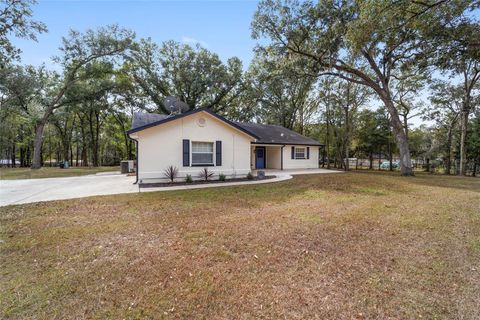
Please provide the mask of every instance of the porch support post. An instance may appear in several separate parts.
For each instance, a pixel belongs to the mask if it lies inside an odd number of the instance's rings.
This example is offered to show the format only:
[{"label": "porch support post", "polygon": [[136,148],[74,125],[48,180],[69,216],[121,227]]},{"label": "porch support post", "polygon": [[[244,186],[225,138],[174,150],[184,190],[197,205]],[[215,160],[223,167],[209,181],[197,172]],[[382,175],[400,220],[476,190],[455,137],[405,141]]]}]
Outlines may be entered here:
[{"label": "porch support post", "polygon": [[283,170],[283,150],[285,146],[286,145],[282,145],[281,148],[281,170]]}]

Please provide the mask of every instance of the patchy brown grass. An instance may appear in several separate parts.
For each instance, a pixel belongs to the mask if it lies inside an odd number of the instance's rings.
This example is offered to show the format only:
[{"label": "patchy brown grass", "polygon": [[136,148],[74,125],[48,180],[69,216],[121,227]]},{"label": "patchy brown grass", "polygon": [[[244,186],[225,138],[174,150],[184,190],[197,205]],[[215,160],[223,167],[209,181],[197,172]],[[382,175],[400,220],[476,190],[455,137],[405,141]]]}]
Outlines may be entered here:
[{"label": "patchy brown grass", "polygon": [[378,173],[351,173],[326,175],[298,176],[287,182],[264,185],[98,197],[0,208],[1,267],[0,272],[0,318],[114,319],[129,318],[244,319],[301,319],[402,319],[411,318],[442,319],[478,319],[480,315],[480,179],[420,175],[410,178]]},{"label": "patchy brown grass", "polygon": [[117,165],[117,167],[71,167],[67,169],[62,169],[58,167],[43,167],[39,169],[21,168],[16,168],[0,167],[0,180],[32,179],[42,178],[65,177],[86,175],[93,174],[101,172],[118,171],[119,173],[120,169]]}]

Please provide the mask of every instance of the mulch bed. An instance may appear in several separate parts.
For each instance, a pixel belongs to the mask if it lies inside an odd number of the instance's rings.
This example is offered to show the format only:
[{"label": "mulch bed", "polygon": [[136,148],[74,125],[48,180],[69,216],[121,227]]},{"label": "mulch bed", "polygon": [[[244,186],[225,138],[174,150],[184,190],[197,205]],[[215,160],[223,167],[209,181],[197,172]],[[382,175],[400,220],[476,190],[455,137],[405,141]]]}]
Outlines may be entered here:
[{"label": "mulch bed", "polygon": [[265,180],[275,178],[275,176],[264,176],[266,177],[260,179],[256,177],[252,179],[242,178],[238,178],[228,179],[224,181],[217,180],[201,181],[194,181],[190,183],[188,183],[184,181],[175,182],[171,183],[172,182],[150,183],[142,183],[138,185],[142,188],[165,187],[181,186],[186,185],[198,185],[205,184],[220,183],[237,182]]}]

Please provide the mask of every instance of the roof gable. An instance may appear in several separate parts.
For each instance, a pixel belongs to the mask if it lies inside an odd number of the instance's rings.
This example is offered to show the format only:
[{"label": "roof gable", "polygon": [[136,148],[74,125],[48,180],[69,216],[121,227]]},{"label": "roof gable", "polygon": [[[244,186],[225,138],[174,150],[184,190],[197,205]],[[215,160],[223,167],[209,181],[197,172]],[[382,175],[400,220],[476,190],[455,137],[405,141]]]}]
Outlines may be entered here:
[{"label": "roof gable", "polygon": [[[221,121],[238,130],[256,139],[259,139],[259,137],[253,133],[247,130],[235,123],[205,108],[199,108],[184,113],[172,116],[163,115],[159,115],[149,114],[150,115],[154,115],[153,117],[147,116],[143,113],[135,113],[132,122],[132,128],[126,132],[128,135],[140,131],[169,122],[186,117],[193,114],[201,112],[205,112]],[[144,120],[150,120],[153,121],[145,124]],[[139,118],[136,121],[135,117]]]}]

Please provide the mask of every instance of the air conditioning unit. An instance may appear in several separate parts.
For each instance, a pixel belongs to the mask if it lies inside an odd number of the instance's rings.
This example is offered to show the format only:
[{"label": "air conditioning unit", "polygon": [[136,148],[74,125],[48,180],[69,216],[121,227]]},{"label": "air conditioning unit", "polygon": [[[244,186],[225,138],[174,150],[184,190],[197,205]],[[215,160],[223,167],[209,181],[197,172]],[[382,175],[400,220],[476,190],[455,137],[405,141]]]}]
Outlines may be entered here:
[{"label": "air conditioning unit", "polygon": [[135,171],[135,167],[134,160],[125,160],[121,161],[121,173],[124,174],[130,173]]}]

